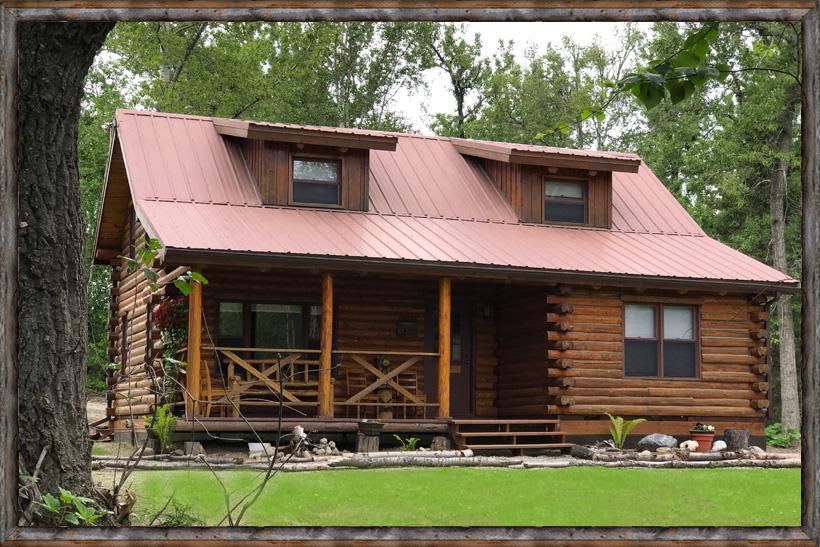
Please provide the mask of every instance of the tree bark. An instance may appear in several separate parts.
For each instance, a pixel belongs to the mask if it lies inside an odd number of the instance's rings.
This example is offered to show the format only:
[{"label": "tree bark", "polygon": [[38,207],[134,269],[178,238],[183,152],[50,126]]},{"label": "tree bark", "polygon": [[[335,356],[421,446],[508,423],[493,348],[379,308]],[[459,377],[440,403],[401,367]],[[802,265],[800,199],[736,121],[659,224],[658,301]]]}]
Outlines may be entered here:
[{"label": "tree bark", "polygon": [[[786,238],[788,175],[793,142],[793,128],[800,98],[799,90],[790,87],[787,93],[788,101],[780,121],[780,133],[777,137],[776,148],[778,155],[773,168],[770,201],[770,209],[772,240],[774,260],[772,265],[784,274],[788,274]],[[800,429],[800,406],[798,388],[793,314],[791,306],[792,295],[779,294],[776,301],[776,312],[779,319],[779,358],[781,405],[781,423],[790,428]]]},{"label": "tree bark", "polygon": [[86,280],[84,262],[85,230],[81,215],[77,155],[77,129],[86,73],[113,24],[63,24],[21,23],[19,29],[19,314],[19,457],[22,471],[32,472],[43,447],[48,449],[40,474],[40,490],[54,493],[59,485],[76,493],[86,493],[90,488],[90,447],[88,442],[85,406],[86,300]]}]

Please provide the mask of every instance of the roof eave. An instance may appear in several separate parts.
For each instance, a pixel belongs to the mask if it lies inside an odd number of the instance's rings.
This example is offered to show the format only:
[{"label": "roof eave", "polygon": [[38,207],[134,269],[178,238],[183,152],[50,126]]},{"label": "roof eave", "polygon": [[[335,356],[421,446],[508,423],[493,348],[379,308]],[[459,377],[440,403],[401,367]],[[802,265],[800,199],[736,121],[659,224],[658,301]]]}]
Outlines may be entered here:
[{"label": "roof eave", "polygon": [[595,170],[600,171],[638,173],[642,160],[635,158],[625,158],[586,156],[549,151],[536,151],[516,149],[514,145],[510,146],[494,143],[477,142],[466,139],[451,139],[452,144],[460,154],[467,155],[507,163],[515,163],[519,164]]},{"label": "roof eave", "polygon": [[305,128],[279,127],[238,120],[213,119],[213,123],[216,130],[221,135],[253,139],[302,144],[339,147],[343,148],[375,150],[395,151],[399,137],[389,135],[348,135],[329,130],[318,128]]},{"label": "roof eave", "polygon": [[800,293],[799,282],[770,282],[750,280],[728,280],[687,278],[554,270],[459,263],[347,257],[319,255],[303,255],[179,248],[167,247],[165,251],[164,260],[170,264],[224,265],[250,267],[261,266],[279,266],[297,269],[309,269],[322,268],[338,270],[369,271],[387,273],[409,273],[421,275],[449,275],[457,277],[526,282],[600,284],[641,288],[646,287],[740,293]]}]

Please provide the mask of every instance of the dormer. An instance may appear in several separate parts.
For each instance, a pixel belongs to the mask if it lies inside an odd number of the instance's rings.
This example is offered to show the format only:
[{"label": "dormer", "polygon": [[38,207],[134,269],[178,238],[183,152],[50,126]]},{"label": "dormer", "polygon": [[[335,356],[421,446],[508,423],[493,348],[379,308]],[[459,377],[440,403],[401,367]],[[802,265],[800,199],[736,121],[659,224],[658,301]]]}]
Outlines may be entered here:
[{"label": "dormer", "polygon": [[630,154],[586,151],[461,139],[453,139],[453,145],[463,155],[475,158],[483,164],[493,182],[509,202],[522,222],[606,228],[612,228],[612,172],[638,173],[641,162],[637,156]]},{"label": "dormer", "polygon": [[395,151],[398,137],[385,133],[342,128],[316,127],[220,119],[213,122],[217,132],[224,137],[237,140],[252,176],[256,183],[263,205],[273,205],[366,211],[368,206],[370,150]]}]

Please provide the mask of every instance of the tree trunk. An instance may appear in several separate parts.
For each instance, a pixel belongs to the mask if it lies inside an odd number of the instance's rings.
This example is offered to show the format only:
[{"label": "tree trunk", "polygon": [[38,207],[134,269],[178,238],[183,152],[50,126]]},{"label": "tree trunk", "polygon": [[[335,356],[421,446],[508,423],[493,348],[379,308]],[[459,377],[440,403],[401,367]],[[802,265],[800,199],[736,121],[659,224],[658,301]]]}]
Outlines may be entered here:
[{"label": "tree trunk", "polygon": [[[770,205],[771,228],[774,260],[773,267],[787,275],[788,271],[786,240],[786,215],[788,174],[793,142],[793,127],[800,96],[798,90],[790,88],[788,92],[789,99],[780,121],[780,133],[777,138],[776,149],[779,155],[775,162],[772,174]],[[793,315],[791,305],[792,295],[779,294],[776,301],[776,312],[779,319],[779,357],[781,404],[781,423],[790,428],[800,429],[800,406],[798,390],[795,348],[795,339]]]},{"label": "tree trunk", "polygon": [[90,457],[85,410],[86,290],[84,261],[85,229],[81,215],[77,155],[77,128],[86,73],[113,24],[48,24],[23,22],[19,28],[19,256],[19,456],[22,470],[32,473],[43,448],[48,451],[40,472],[40,490],[53,493],[59,486],[84,494],[90,487]]}]

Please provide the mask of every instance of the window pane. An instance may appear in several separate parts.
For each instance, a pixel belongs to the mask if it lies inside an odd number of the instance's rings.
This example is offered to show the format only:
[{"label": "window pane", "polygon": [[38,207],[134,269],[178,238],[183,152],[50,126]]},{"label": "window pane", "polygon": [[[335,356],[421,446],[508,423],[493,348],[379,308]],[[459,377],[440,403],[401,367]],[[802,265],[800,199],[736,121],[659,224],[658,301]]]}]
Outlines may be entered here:
[{"label": "window pane", "polygon": [[628,338],[656,338],[656,307],[652,305],[629,304],[625,306],[625,336]]},{"label": "window pane", "polygon": [[658,349],[656,341],[625,340],[625,361],[624,370],[625,376],[648,376],[653,377],[658,376]]},{"label": "window pane", "polygon": [[312,305],[310,308],[310,316],[307,348],[312,349],[316,348],[317,349],[321,347],[321,306]]},{"label": "window pane", "polygon": [[252,312],[254,331],[254,347],[276,349],[298,349],[304,346],[302,315],[302,305],[252,304]]},{"label": "window pane", "polygon": [[664,376],[678,378],[693,378],[697,377],[696,362],[696,344],[693,342],[664,342]]},{"label": "window pane", "polygon": [[583,199],[584,197],[584,183],[560,181],[546,181],[545,186],[545,197],[557,197]]},{"label": "window pane", "polygon": [[690,340],[694,339],[694,331],[693,308],[690,306],[664,306],[663,312],[664,316],[664,338],[668,340],[671,339],[679,339]]},{"label": "window pane", "polygon": [[545,220],[559,222],[577,223],[581,224],[585,222],[585,214],[586,206],[584,202],[566,202],[560,201],[556,202],[548,201],[545,204]]},{"label": "window pane", "polygon": [[220,337],[225,337],[234,338],[241,337],[243,333],[243,305],[239,303],[220,302],[219,307],[218,330]]},{"label": "window pane", "polygon": [[338,192],[338,184],[309,183],[305,183],[294,181],[293,186],[293,201],[299,203],[310,203],[335,205],[339,203]]},{"label": "window pane", "polygon": [[293,161],[293,179],[335,182],[338,181],[339,167],[339,162],[333,161],[311,160],[301,160],[297,159]]}]

